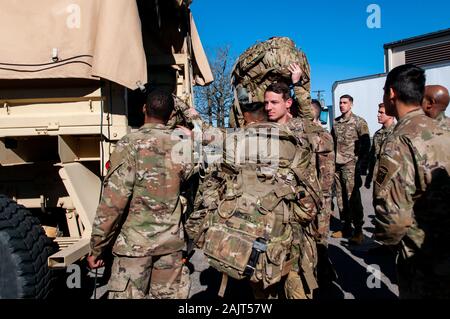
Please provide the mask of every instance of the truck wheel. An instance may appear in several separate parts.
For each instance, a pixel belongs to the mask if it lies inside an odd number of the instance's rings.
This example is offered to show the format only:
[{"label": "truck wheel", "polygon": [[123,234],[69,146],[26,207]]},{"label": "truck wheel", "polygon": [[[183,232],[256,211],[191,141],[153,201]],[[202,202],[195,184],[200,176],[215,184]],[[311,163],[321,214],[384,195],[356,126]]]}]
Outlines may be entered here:
[{"label": "truck wheel", "polygon": [[54,277],[47,265],[47,258],[55,251],[52,242],[45,234],[38,219],[32,216],[30,212],[22,206],[0,194],[0,298],[16,299],[17,298],[34,298],[39,299],[48,297],[53,284]]}]

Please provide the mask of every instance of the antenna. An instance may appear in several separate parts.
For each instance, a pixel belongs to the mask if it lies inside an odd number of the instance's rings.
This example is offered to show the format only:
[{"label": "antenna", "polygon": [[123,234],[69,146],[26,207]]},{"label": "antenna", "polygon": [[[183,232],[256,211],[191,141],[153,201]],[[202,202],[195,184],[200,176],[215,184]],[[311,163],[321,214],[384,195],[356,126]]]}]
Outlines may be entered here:
[{"label": "antenna", "polygon": [[317,100],[320,101],[322,108],[326,106],[325,103],[324,95],[326,94],[321,95],[326,91],[324,90],[315,90],[317,91],[312,91],[313,93],[317,93]]}]

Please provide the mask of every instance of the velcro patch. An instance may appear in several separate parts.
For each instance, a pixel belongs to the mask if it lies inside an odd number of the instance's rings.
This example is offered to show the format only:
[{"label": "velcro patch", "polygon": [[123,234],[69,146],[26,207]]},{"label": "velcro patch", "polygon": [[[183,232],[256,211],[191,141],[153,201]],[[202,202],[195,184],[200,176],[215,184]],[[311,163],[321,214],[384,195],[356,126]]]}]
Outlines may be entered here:
[{"label": "velcro patch", "polygon": [[380,166],[382,167],[379,167],[376,179],[376,183],[381,186],[384,182],[386,178],[388,171],[388,169],[384,166]]}]

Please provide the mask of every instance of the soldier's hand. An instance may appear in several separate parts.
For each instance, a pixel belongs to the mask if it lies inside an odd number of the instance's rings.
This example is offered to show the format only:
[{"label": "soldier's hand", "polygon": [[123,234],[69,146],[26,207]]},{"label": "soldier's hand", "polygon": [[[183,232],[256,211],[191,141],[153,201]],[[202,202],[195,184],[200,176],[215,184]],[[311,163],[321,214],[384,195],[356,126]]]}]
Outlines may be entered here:
[{"label": "soldier's hand", "polygon": [[289,65],[288,69],[291,73],[291,79],[293,84],[297,83],[300,81],[303,74],[303,72],[300,67],[297,63],[293,63]]},{"label": "soldier's hand", "polygon": [[87,258],[88,264],[91,269],[95,269],[100,268],[104,266],[104,262],[103,259],[99,258],[95,256],[89,255]]},{"label": "soldier's hand", "polygon": [[198,112],[195,108],[191,107],[187,110],[188,115],[192,118],[199,117],[200,119],[200,116]]}]

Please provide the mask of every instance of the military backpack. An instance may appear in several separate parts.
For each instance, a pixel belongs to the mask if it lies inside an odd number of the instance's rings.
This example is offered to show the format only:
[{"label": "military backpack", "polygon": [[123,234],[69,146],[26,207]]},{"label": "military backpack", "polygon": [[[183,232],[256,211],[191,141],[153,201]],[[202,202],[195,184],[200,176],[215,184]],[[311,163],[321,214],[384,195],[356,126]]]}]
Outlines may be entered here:
[{"label": "military backpack", "polygon": [[291,74],[288,68],[291,63],[298,63],[303,72],[301,84],[309,93],[310,89],[310,67],[308,61],[304,52],[300,50],[290,38],[286,37],[272,37],[266,41],[260,42],[247,49],[237,60],[232,71],[232,84],[235,95],[234,103],[230,115],[230,124],[234,127],[240,127],[243,123],[242,113],[240,109],[240,103],[245,103],[264,102],[264,92],[271,83],[283,80],[289,84],[291,80]]},{"label": "military backpack", "polygon": [[302,206],[301,196],[305,196],[305,187],[299,180],[294,171],[301,155],[298,151],[297,140],[287,128],[275,123],[263,123],[249,126],[227,137],[224,161],[220,166],[216,184],[214,200],[210,202],[203,241],[203,250],[211,266],[226,275],[239,280],[247,278],[254,282],[262,282],[265,288],[280,281],[283,276],[289,272],[293,263],[298,261],[299,256],[293,255],[291,247],[294,239],[292,224],[307,213],[307,208]]}]

